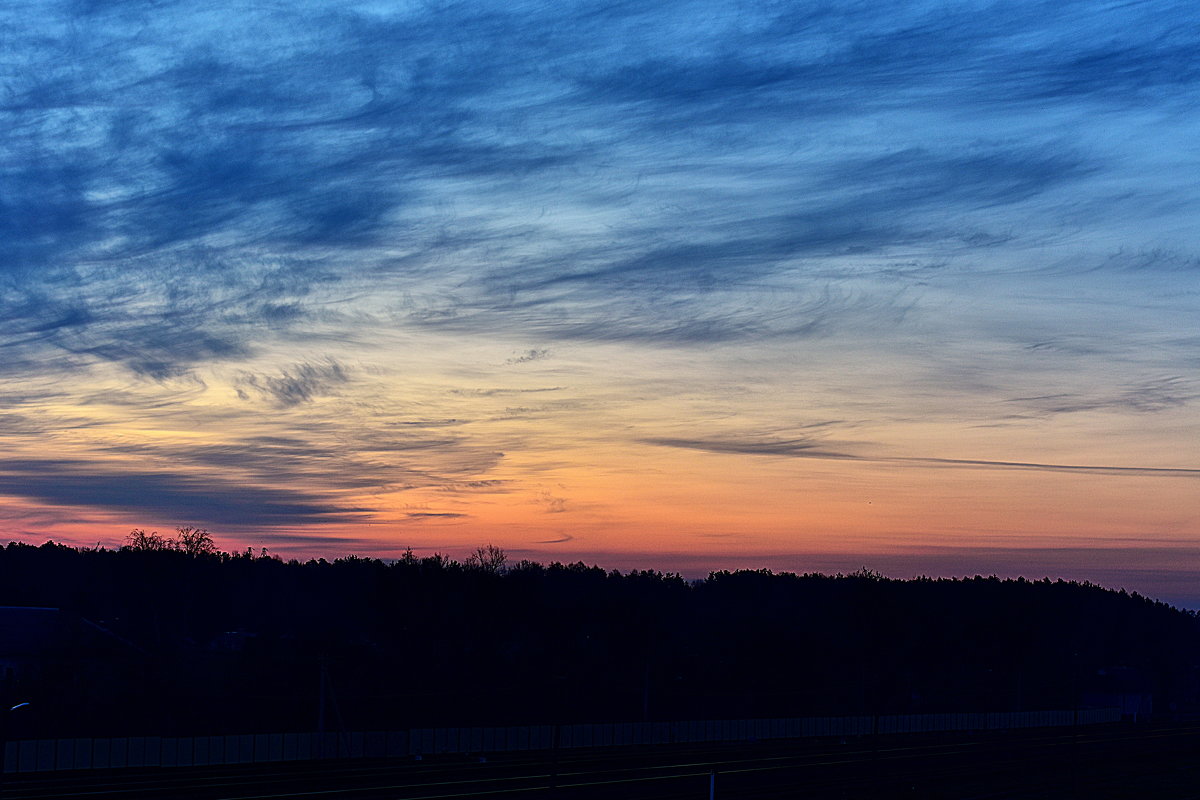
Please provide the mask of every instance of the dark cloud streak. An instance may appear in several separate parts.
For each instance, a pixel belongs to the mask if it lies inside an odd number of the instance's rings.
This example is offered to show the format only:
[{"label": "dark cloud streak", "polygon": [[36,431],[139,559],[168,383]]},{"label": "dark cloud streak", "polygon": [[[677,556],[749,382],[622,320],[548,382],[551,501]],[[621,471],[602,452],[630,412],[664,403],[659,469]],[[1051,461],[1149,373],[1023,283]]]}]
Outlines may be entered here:
[{"label": "dark cloud streak", "polygon": [[94,507],[166,517],[203,525],[244,527],[360,521],[371,511],[366,508],[344,506],[328,496],[302,491],[237,483],[213,477],[179,474],[167,471],[103,470],[97,465],[79,461],[0,459],[0,494],[26,498],[53,505]]},{"label": "dark cloud streak", "polygon": [[911,464],[938,467],[1033,470],[1037,471],[1120,475],[1200,478],[1200,468],[1138,467],[1115,465],[1076,465],[1000,460],[858,455],[820,449],[817,442],[803,439],[782,440],[693,439],[677,438],[649,438],[640,440],[644,444],[699,450],[720,454],[767,456],[829,460],[848,460],[875,463]]}]

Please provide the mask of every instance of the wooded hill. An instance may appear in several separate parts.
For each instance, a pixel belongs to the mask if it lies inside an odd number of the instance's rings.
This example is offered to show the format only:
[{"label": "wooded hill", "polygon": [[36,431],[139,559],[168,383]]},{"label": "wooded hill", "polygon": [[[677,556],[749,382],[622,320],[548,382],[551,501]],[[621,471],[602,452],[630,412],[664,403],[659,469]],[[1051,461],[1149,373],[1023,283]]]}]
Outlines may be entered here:
[{"label": "wooded hill", "polygon": [[463,564],[439,555],[384,561],[356,557],[290,563],[264,555],[219,553],[208,546],[141,545],[117,550],[10,544],[0,551],[0,605],[60,608],[62,618],[87,620],[31,643],[20,611],[10,611],[9,632],[0,631],[0,657],[14,669],[4,684],[10,700],[32,704],[12,716],[13,736],[227,733],[316,730],[323,695],[327,728],[394,729],[413,726],[698,719],[909,712],[1064,709],[1113,693],[1153,693],[1156,711],[1196,709],[1200,654],[1196,616],[1144,597],[1071,582],[993,578],[891,580],[868,571],[838,576],[725,570],[693,582],[655,571],[615,572],[577,564],[507,563],[501,551],[484,548]]}]

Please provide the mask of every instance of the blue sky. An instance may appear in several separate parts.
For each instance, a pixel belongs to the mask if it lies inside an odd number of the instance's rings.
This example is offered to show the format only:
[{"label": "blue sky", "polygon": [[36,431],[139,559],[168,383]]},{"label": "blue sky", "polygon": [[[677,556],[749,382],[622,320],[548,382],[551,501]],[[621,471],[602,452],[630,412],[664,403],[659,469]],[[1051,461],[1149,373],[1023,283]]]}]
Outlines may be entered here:
[{"label": "blue sky", "polygon": [[[277,3],[78,2],[9,3],[0,13],[4,44],[0,152],[0,513],[12,538],[118,541],[128,527],[204,524],[226,540],[301,554],[468,548],[489,540],[529,557],[686,567],[894,564],[899,571],[1062,573],[1178,598],[1200,566],[1181,557],[1200,535],[1196,486],[1200,347],[1196,205],[1200,15],[1189,3]],[[859,487],[883,498],[867,512],[847,499]]]}]

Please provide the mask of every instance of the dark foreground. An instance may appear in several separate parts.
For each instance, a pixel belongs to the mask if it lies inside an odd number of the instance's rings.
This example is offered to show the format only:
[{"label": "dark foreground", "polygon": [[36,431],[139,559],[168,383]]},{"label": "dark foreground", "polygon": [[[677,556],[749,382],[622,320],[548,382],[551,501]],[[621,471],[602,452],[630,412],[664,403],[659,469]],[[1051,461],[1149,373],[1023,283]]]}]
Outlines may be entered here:
[{"label": "dark foreground", "polygon": [[867,570],[840,576],[717,571],[701,582],[652,571],[618,572],[577,564],[505,563],[502,551],[492,561],[406,557],[391,563],[361,558],[286,563],[269,557],[132,546],[116,551],[13,544],[0,549],[0,654],[24,653],[33,662],[0,687],[23,710],[7,718],[9,740],[224,735],[233,732],[314,730],[322,713],[348,731],[524,725],[557,720],[600,724],[642,719],[689,720],[905,715],[954,709],[1012,711],[1122,705],[1129,696],[1153,698],[1153,707],[1200,713],[1200,616],[1140,597],[1083,584],[993,578],[890,580]]},{"label": "dark foreground", "polygon": [[361,800],[426,800],[456,798],[709,798],[711,786],[715,798],[868,798],[891,797],[948,798],[1200,798],[1200,725],[1113,726],[1084,730],[1058,729],[966,736],[927,735],[701,746],[666,746],[516,754],[488,759],[352,762],[211,769],[158,769],[51,777],[9,776],[3,798],[193,798],[209,800],[274,800],[343,797]]}]

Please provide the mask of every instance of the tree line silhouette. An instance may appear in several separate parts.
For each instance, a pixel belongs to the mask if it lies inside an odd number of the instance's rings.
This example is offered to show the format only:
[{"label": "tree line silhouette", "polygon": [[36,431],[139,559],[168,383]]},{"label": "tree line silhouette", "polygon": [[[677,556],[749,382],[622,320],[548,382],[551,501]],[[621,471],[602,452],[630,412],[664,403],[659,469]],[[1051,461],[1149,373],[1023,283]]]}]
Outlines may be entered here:
[{"label": "tree line silhouette", "polygon": [[1195,709],[1200,662],[1196,615],[1137,595],[1080,582],[988,578],[892,580],[865,569],[849,575],[773,573],[767,570],[718,571],[697,582],[654,570],[610,571],[580,563],[510,562],[501,548],[483,547],[461,562],[443,555],[286,561],[261,552],[222,553],[203,529],[181,528],[174,539],[135,530],[121,549],[11,543],[0,551],[0,605],[57,608],[65,618],[82,618],[84,634],[62,634],[30,656],[32,667],[4,682],[10,699],[31,702],[14,735],[47,736],[222,733],[314,730],[319,722],[359,730],[445,725],[549,723],[1072,708],[1102,690],[1131,691],[1153,693],[1156,710]]}]

